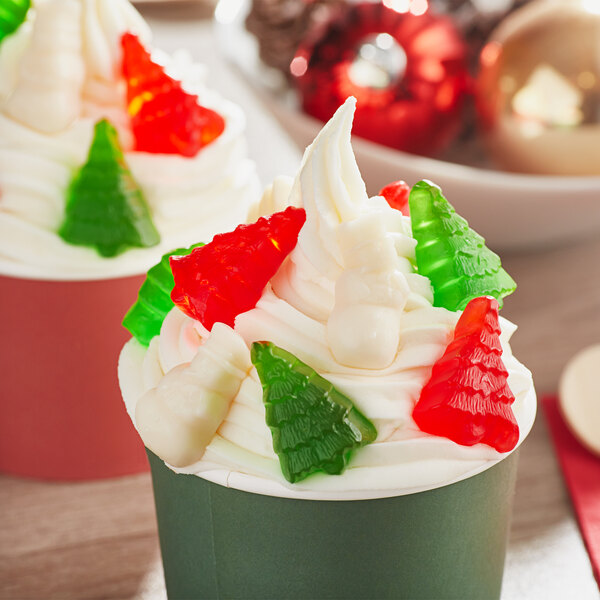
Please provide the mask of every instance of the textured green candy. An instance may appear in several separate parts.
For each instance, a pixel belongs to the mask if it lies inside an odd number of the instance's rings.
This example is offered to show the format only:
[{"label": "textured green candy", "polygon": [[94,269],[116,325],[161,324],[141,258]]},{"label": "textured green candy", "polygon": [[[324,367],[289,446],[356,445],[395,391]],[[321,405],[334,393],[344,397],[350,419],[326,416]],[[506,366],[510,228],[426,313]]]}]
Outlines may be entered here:
[{"label": "textured green candy", "polygon": [[15,32],[24,21],[31,4],[31,0],[0,0],[0,44],[5,37]]},{"label": "textured green candy", "polygon": [[345,469],[352,451],[375,440],[378,434],[373,424],[353,406],[352,401],[310,367],[288,352],[268,342],[257,342],[252,345],[251,357],[261,380],[263,388],[263,399],[266,409],[266,421],[272,432],[274,450],[278,454],[282,471],[285,478],[293,484],[320,470],[329,474],[339,474]]},{"label": "textured green candy", "polygon": [[65,219],[58,233],[68,243],[95,247],[102,256],[111,257],[121,253],[131,247],[149,247],[158,244],[160,237],[152,221],[148,206],[142,192],[130,173],[119,145],[117,133],[113,126],[106,120],[101,120],[96,125],[93,139],[87,161],[76,174],[71,182],[68,192]]},{"label": "textured green candy", "polygon": [[487,247],[483,238],[469,227],[467,221],[457,214],[455,210],[442,194],[440,188],[427,181],[421,181],[412,188],[409,199],[409,203],[413,235],[417,242],[415,253],[418,272],[430,279],[434,293],[434,305],[454,311],[461,310],[474,298],[484,296],[494,296],[502,307],[502,298],[512,293],[516,288],[516,283],[501,266],[500,258]]},{"label": "textured green candy", "polygon": [[169,260],[170,257],[175,255],[179,256],[189,254],[194,248],[204,245],[199,243],[187,248],[180,248],[166,254],[162,258],[160,262],[148,271],[146,279],[140,289],[137,300],[124,317],[123,326],[142,344],[146,346],[150,343],[151,339],[160,333],[161,326],[166,315],[174,306],[170,295],[175,283]]}]

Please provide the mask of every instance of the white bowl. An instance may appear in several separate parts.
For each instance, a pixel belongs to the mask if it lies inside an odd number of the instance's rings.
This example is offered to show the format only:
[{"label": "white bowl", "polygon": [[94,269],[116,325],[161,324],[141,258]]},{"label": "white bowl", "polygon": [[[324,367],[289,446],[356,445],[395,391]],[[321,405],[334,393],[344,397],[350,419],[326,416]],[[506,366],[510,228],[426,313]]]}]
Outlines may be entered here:
[{"label": "white bowl", "polygon": [[[473,228],[485,237],[489,245],[500,250],[513,250],[556,245],[600,234],[600,176],[552,176],[509,173],[473,165],[481,162],[478,147],[457,147],[459,154],[445,153],[465,164],[412,155],[355,137],[353,143],[355,154],[369,193],[374,195],[387,183],[401,178],[411,185],[422,179],[432,180],[442,188],[447,198],[468,221]],[[298,110],[296,100],[289,91],[282,90],[282,75],[260,64],[256,40],[244,29],[244,21],[249,8],[249,0],[220,0],[215,13],[217,41],[222,51],[240,70],[258,95],[301,149],[311,142],[323,124]]]}]

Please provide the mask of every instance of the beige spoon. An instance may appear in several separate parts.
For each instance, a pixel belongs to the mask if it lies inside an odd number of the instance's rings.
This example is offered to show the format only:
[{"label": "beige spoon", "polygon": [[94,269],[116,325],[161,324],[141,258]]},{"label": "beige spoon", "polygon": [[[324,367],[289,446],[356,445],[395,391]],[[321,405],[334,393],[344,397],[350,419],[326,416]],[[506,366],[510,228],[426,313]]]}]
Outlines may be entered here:
[{"label": "beige spoon", "polygon": [[577,354],[567,365],[561,377],[559,388],[559,399],[561,411],[568,426],[581,443],[594,453],[600,455],[600,344],[586,348]]}]

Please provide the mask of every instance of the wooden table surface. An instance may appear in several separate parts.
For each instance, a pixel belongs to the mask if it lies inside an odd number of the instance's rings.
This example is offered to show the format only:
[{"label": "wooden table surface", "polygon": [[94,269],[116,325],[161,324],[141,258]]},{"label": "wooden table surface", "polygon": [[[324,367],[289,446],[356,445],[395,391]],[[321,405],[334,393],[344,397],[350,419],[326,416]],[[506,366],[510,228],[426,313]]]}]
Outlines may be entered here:
[{"label": "wooden table surface", "polygon": [[[0,598],[130,598],[154,600],[165,599],[150,478],[144,475],[87,483],[47,483],[0,476]],[[539,396],[555,391],[561,370],[572,355],[585,346],[600,341],[600,237],[582,243],[523,254],[503,255],[504,266],[519,283],[519,291],[507,300],[503,314],[521,326],[512,341],[515,354],[533,371]],[[566,493],[541,413],[529,438],[523,445],[502,599],[584,600],[600,598]],[[280,172],[292,173],[299,156],[289,141],[281,137],[276,148],[264,148],[265,131],[277,137],[276,127],[237,77],[223,63],[214,49],[208,30],[196,20],[207,12],[183,5],[176,10],[156,7],[144,10],[154,28],[156,44],[170,51],[180,46],[188,46],[196,57],[209,65],[217,89],[243,103],[249,114],[249,141],[264,182]]]}]

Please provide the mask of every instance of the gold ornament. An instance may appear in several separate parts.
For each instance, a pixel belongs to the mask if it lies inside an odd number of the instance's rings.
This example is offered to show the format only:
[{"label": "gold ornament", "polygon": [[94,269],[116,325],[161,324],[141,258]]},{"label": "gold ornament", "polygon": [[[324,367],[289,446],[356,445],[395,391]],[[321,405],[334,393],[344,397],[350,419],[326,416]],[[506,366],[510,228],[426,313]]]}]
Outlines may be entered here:
[{"label": "gold ornament", "polygon": [[494,32],[480,55],[480,72],[477,83],[477,105],[486,144],[495,160],[506,170],[532,173],[570,175],[600,175],[600,0],[538,0],[513,13]]}]

